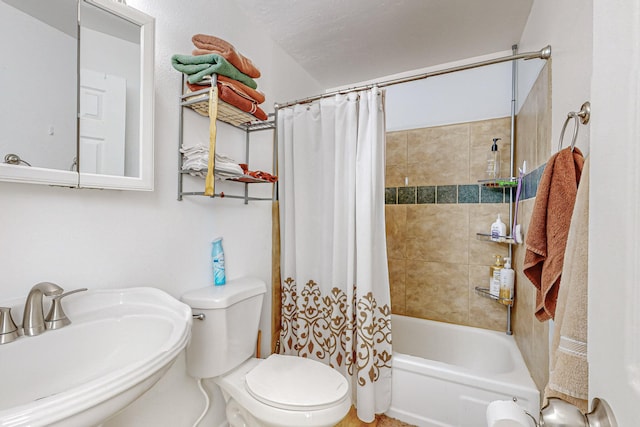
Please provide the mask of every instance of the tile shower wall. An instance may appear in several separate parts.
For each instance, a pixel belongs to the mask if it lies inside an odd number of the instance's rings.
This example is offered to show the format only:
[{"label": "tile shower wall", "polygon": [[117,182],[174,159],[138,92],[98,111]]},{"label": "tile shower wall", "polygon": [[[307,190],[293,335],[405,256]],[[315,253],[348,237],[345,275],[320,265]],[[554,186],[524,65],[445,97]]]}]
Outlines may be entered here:
[{"label": "tile shower wall", "polygon": [[478,180],[484,178],[486,157],[494,138],[502,138],[499,143],[502,160],[501,169],[509,176],[510,154],[510,117],[481,121],[387,133],[386,188],[386,215],[388,258],[391,288],[392,312],[399,314],[502,331],[506,329],[506,307],[478,295],[473,288],[477,286],[488,287],[490,266],[496,254],[507,256],[507,245],[477,240],[476,233],[487,233],[499,213],[508,223],[510,193],[478,186]]},{"label": "tile shower wall", "polygon": [[[551,154],[551,80],[550,63],[547,63],[543,68],[516,118],[516,142],[515,155],[516,165],[520,165],[526,160],[530,172],[524,180],[524,190],[525,200],[520,203],[519,210],[520,222],[524,229],[525,236],[534,206],[537,186],[545,164]],[[534,287],[524,274],[522,268],[525,250],[524,245],[514,246],[514,255],[516,278],[516,298],[513,312],[514,336],[532,376],[539,389],[543,390],[548,381],[549,359],[549,322],[541,323],[534,317],[536,292]]]}]

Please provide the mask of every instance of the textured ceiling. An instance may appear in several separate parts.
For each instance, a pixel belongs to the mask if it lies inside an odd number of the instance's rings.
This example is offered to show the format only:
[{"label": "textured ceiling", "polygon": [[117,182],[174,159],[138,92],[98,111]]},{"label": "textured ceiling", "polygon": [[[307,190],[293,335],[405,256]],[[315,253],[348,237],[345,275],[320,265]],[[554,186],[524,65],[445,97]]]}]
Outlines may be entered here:
[{"label": "textured ceiling", "polygon": [[269,36],[325,87],[329,88],[467,58],[508,50],[520,40],[533,0],[235,0],[248,15],[268,28]]}]

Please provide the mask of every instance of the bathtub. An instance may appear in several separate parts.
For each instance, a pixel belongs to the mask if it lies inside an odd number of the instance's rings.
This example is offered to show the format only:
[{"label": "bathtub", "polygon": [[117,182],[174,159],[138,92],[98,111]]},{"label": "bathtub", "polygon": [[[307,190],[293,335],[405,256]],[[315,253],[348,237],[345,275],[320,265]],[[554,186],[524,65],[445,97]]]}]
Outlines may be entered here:
[{"label": "bathtub", "polygon": [[397,315],[392,315],[393,358],[392,363],[392,405],[385,415],[422,427],[486,427],[486,408],[491,401],[517,399],[517,403],[537,419],[540,399],[539,392],[530,375],[513,337],[499,332]]}]

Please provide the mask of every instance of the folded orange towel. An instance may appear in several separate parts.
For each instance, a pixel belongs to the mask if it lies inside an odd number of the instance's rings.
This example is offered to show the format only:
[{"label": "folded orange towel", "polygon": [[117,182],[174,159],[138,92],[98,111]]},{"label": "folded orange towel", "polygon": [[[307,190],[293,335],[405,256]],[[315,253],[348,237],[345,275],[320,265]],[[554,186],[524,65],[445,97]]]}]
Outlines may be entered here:
[{"label": "folded orange towel", "polygon": [[[260,108],[256,102],[245,94],[236,90],[236,89],[227,83],[221,81],[217,83],[219,91],[218,92],[219,99],[232,105],[243,111],[251,114],[260,120],[267,121],[269,116]],[[187,83],[188,88],[192,91],[202,90],[203,86],[195,84]]]},{"label": "folded orange towel", "polygon": [[226,41],[214,36],[201,34],[197,34],[192,37],[192,41],[195,47],[202,50],[208,50],[207,54],[214,53],[221,55],[223,57],[243,73],[252,78],[258,78],[261,74],[257,67],[253,64],[251,60],[247,58],[237,51],[233,45]]},{"label": "folded orange towel", "polygon": [[256,89],[251,88],[243,83],[238,81],[222,75],[218,75],[218,81],[227,83],[231,86],[237,91],[242,92],[252,99],[258,104],[264,103],[265,99],[265,95],[260,91]]},{"label": "folded orange towel", "polygon": [[523,268],[525,274],[537,289],[535,314],[539,321],[543,321],[554,318],[561,274],[563,269],[564,255],[569,228],[579,182],[584,161],[582,154],[576,147],[572,153],[571,148],[566,148],[553,155],[549,160],[541,178],[526,239],[526,249]]},{"label": "folded orange towel", "polygon": [[[236,91],[241,92],[248,96],[258,104],[262,104],[265,100],[265,96],[264,93],[256,89],[254,89],[244,84],[243,83],[218,73],[217,78],[218,82],[224,82],[232,86]],[[196,83],[198,85],[204,85],[208,86],[211,82],[204,79]]]}]

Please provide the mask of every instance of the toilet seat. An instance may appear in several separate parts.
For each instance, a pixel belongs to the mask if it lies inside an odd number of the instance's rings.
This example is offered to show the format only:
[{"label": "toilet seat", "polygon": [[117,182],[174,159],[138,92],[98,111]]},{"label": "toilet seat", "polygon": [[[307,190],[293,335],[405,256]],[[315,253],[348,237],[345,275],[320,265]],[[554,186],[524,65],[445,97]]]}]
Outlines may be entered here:
[{"label": "toilet seat", "polygon": [[[224,375],[214,378],[214,382],[220,387],[228,407],[234,401],[248,412],[251,416],[260,421],[259,425],[264,426],[293,427],[324,427],[335,426],[348,412],[351,406],[351,394],[348,390],[342,399],[323,409],[313,409],[306,407],[298,407],[294,409],[286,409],[262,402],[249,391],[246,381],[246,376],[257,367],[264,363],[266,359],[251,358],[232,371]],[[298,392],[302,394],[306,393],[308,387],[303,390]],[[324,366],[328,371],[333,369]]]},{"label": "toilet seat", "polygon": [[273,354],[259,364],[246,374],[245,379],[246,387],[249,394],[262,403],[276,408],[292,410],[315,410],[328,408],[343,400],[349,391],[348,383],[345,377],[335,370],[317,361],[301,357]]}]

